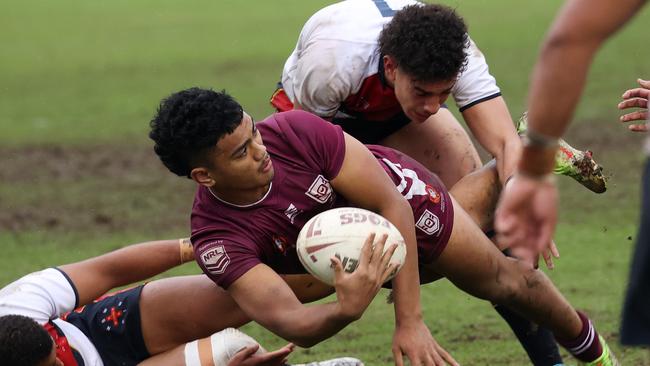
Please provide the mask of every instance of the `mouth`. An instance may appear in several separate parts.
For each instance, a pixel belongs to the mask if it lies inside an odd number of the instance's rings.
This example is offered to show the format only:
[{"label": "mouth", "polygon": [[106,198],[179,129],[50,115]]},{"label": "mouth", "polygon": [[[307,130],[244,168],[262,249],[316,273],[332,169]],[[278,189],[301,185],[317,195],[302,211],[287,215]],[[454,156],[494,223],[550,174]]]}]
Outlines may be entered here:
[{"label": "mouth", "polygon": [[269,156],[267,155],[265,159],[263,161],[260,168],[260,172],[265,173],[269,171],[271,167],[271,160]]}]

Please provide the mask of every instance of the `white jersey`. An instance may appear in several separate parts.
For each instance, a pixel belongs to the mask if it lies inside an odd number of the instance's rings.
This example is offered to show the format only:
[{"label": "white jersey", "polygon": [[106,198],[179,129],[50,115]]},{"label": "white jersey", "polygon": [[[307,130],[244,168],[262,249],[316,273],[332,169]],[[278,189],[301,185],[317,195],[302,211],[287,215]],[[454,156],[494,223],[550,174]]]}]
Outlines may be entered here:
[{"label": "white jersey", "polygon": [[31,318],[41,325],[45,325],[51,321],[63,332],[70,346],[80,354],[86,366],[102,366],[103,363],[95,347],[81,331],[73,325],[57,317],[73,310],[78,304],[78,298],[76,290],[73,284],[63,272],[54,268],[50,268],[27,275],[8,285],[0,290],[0,316],[9,315],[21,315]]},{"label": "white jersey", "polygon": [[[284,65],[282,80],[283,89],[291,101],[300,105],[303,109],[324,117],[330,117],[343,111],[356,108],[355,112],[364,114],[373,108],[371,99],[377,99],[375,95],[353,98],[359,94],[376,94],[376,87],[366,85],[370,79],[378,74],[380,61],[378,38],[382,29],[391,19],[394,11],[419,2],[410,0],[390,0],[382,1],[360,0],[348,0],[325,7],[313,15],[304,26],[300,34],[296,47]],[[493,76],[489,72],[486,60],[472,40],[467,51],[468,57],[467,67],[452,90],[452,95],[461,111],[484,100],[500,95],[500,91]],[[390,110],[370,116],[369,120],[382,120]],[[394,105],[399,108],[391,88]],[[384,95],[383,99],[391,98],[391,95]],[[387,101],[377,102],[377,107]]]}]

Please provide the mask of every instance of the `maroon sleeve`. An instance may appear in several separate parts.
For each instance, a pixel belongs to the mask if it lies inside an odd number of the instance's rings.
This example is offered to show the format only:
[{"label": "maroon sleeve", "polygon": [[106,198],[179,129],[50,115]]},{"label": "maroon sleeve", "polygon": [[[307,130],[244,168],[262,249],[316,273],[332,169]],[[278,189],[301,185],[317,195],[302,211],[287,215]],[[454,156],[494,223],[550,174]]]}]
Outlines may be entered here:
[{"label": "maroon sleeve", "polygon": [[222,288],[226,289],[236,280],[249,270],[261,262],[258,255],[253,248],[252,244],[246,245],[227,235],[224,235],[219,237],[215,236],[201,238],[193,236],[192,239],[196,261],[206,275]]},{"label": "maroon sleeve", "polygon": [[294,147],[305,159],[305,161],[324,173],[324,177],[329,180],[335,178],[338,174],[341,168],[345,154],[345,144],[344,135],[341,127],[333,124],[317,116],[307,112],[298,110],[288,112],[275,114],[279,126],[283,133],[288,143]]}]

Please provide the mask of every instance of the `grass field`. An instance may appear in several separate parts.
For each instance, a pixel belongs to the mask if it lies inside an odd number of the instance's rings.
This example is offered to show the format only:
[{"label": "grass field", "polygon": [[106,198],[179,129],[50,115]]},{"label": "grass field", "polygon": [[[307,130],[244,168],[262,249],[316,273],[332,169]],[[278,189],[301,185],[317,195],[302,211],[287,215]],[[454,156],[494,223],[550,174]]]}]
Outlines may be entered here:
[{"label": "grass field", "polygon": [[[33,270],[89,257],[133,242],[186,235],[194,185],[167,172],[155,158],[147,134],[149,120],[161,98],[178,89],[196,85],[228,90],[259,120],[272,112],[267,102],[305,19],[328,1],[189,1],[87,2],[76,0],[57,3],[31,0],[0,5],[2,56],[0,60],[0,241],[3,251],[0,261],[0,285]],[[617,346],[620,308],[626,282],[630,252],[636,236],[638,218],[641,139],[618,124],[616,105],[623,90],[634,86],[636,77],[650,77],[650,50],[647,46],[647,26],[650,15],[648,9],[611,41],[598,56],[568,138],[577,147],[592,149],[611,175],[610,191],[602,195],[594,195],[562,178],[561,223],[556,237],[562,256],[550,276],[575,306],[588,312],[608,338],[625,365],[650,365],[646,351]],[[485,54],[515,117],[523,112],[530,72],[543,34],[561,1],[545,1],[484,0],[464,1],[444,1],[460,10],[470,27],[470,33]],[[425,318],[435,337],[463,364],[526,365],[525,354],[489,305],[456,291],[447,281],[439,281],[422,289]],[[370,365],[391,365],[392,309],[381,294],[364,317],[337,336],[309,350],[298,350],[291,360],[295,362],[346,354],[363,358]],[[245,328],[270,349],[283,342],[256,325]],[[193,263],[170,272],[174,274],[200,272]]]}]

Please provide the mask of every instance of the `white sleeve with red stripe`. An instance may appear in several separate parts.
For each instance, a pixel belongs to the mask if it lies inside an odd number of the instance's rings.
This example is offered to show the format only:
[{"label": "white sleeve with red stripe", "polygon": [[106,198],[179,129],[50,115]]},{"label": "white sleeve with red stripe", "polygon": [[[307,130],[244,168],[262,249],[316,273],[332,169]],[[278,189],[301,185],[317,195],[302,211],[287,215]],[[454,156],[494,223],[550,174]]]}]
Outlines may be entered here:
[{"label": "white sleeve with red stripe", "polygon": [[11,283],[0,290],[0,316],[9,315],[22,315],[33,319],[40,324],[44,324],[50,320],[56,318],[61,314],[71,311],[77,306],[78,298],[75,287],[63,272],[54,268],[51,268],[29,274]]},{"label": "white sleeve with red stripe", "polygon": [[[338,40],[319,40],[317,45],[312,44],[305,49],[296,49],[286,62],[282,81],[285,91],[292,102],[299,104],[303,109],[322,117],[330,117],[334,115],[342,103],[351,95],[357,92],[366,76],[367,62],[367,57],[360,57],[368,53],[349,50],[350,45]],[[364,47],[373,47],[368,44]]]}]

